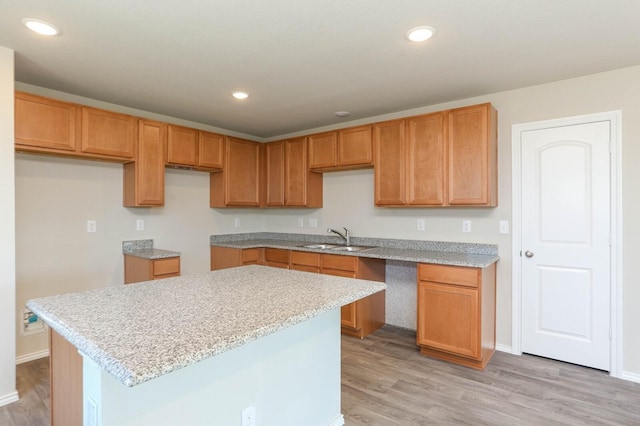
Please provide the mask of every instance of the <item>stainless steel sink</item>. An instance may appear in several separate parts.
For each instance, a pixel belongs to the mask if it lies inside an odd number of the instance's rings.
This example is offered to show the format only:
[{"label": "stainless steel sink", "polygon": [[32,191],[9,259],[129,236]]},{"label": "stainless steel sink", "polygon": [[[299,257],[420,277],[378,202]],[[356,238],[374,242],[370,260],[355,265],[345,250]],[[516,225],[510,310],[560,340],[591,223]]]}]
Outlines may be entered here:
[{"label": "stainless steel sink", "polygon": [[315,249],[325,250],[328,249],[332,249],[337,247],[341,247],[342,246],[331,244],[310,244],[308,245],[301,246],[304,248]]},{"label": "stainless steel sink", "polygon": [[356,252],[363,251],[375,248],[374,247],[360,246],[338,246],[336,247],[330,248],[329,250],[333,251],[337,251]]}]

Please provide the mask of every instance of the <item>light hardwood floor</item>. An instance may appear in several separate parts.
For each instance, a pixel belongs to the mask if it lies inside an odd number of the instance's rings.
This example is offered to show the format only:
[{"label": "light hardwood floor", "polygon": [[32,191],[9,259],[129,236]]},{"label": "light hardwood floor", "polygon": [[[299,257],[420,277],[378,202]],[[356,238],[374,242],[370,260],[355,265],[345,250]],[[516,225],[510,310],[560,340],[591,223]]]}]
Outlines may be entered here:
[{"label": "light hardwood floor", "polygon": [[[362,340],[348,337],[342,337],[342,409],[347,426],[368,425],[578,425],[640,425],[640,385],[609,377],[607,373],[573,365],[526,355],[521,357],[497,352],[484,372],[474,370],[421,356],[415,344],[415,332],[386,326]],[[49,397],[48,358],[19,365],[17,371],[17,383],[21,398],[18,402],[0,408],[0,426],[36,426],[49,424]]]}]

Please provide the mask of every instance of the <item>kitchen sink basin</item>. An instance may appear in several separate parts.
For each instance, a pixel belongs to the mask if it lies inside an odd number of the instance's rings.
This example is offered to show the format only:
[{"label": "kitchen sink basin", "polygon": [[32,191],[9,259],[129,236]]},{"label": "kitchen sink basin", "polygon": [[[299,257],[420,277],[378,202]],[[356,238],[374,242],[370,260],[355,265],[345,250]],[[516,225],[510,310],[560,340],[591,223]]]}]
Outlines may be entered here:
[{"label": "kitchen sink basin", "polygon": [[310,245],[305,245],[301,247],[312,249],[319,249],[323,250],[336,248],[338,247],[342,247],[342,246],[331,244],[308,244]]},{"label": "kitchen sink basin", "polygon": [[373,248],[375,247],[359,246],[339,246],[331,248],[328,250],[334,251],[338,251],[355,252],[368,250]]}]

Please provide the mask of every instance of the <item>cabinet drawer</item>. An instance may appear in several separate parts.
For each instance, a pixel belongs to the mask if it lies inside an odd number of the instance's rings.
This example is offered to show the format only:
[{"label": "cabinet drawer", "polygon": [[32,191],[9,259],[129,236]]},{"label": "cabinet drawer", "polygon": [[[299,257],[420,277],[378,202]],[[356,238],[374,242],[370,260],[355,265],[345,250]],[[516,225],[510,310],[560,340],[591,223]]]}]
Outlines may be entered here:
[{"label": "cabinet drawer", "polygon": [[326,275],[338,276],[343,277],[352,278],[356,278],[356,276],[355,272],[346,270],[333,269],[329,269],[323,268],[322,273]]},{"label": "cabinet drawer", "polygon": [[291,265],[303,265],[316,267],[320,267],[320,254],[307,252],[292,251],[290,255],[291,255]]},{"label": "cabinet drawer", "polygon": [[162,275],[175,274],[180,272],[180,257],[171,257],[173,258],[158,259],[153,261],[153,275],[156,276]]},{"label": "cabinet drawer", "polygon": [[269,248],[265,248],[265,261],[267,262],[282,263],[286,263],[288,266],[289,260],[289,252],[288,250]]},{"label": "cabinet drawer", "polygon": [[345,271],[356,272],[356,266],[357,258],[348,256],[334,255],[324,254],[322,257],[322,266],[323,270],[326,269],[344,270]]},{"label": "cabinet drawer", "polygon": [[242,264],[253,264],[258,263],[259,259],[259,248],[254,248],[250,249],[246,249],[242,250]]},{"label": "cabinet drawer", "polygon": [[480,280],[481,269],[479,268],[452,266],[425,264],[418,264],[418,279],[421,281],[426,281],[460,285],[470,287],[477,287]]}]

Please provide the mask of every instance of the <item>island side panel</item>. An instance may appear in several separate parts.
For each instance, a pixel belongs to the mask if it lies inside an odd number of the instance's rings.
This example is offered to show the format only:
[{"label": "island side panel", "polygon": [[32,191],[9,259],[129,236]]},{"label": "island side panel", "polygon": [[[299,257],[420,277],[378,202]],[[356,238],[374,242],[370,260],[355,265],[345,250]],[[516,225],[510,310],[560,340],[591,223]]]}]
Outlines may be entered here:
[{"label": "island side panel", "polygon": [[51,426],[81,426],[83,422],[83,359],[75,347],[54,330],[50,328],[50,384],[51,406]]},{"label": "island side panel", "polygon": [[240,426],[242,409],[255,405],[257,425],[303,424],[309,426],[343,425],[340,409],[340,310],[336,309],[318,316],[187,367],[133,387],[126,387],[95,365],[91,360],[85,359],[85,405],[95,404],[94,412],[99,426],[148,426],[160,424],[175,424],[204,425],[219,424]]}]

